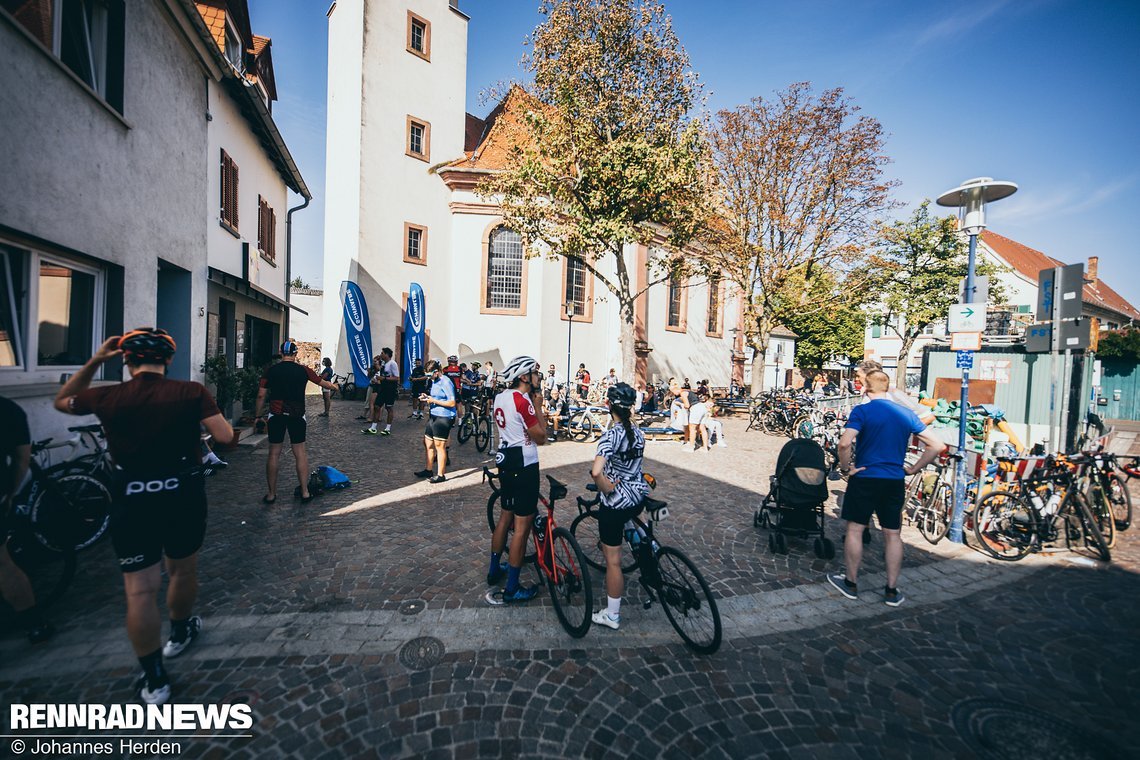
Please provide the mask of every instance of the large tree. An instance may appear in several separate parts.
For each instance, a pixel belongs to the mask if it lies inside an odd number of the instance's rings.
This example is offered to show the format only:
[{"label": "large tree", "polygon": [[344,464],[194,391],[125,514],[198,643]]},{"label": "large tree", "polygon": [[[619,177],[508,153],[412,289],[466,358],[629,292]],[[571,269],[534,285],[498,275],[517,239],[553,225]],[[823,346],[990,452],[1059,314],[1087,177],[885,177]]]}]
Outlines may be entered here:
[{"label": "large tree", "polygon": [[[960,282],[966,277],[968,265],[967,244],[952,215],[939,217],[930,213],[930,201],[924,201],[909,218],[883,228],[874,254],[869,263],[877,296],[877,317],[885,330],[901,339],[896,372],[896,385],[904,389],[910,351],[918,338],[931,325],[946,319],[951,305],[958,302]],[[999,303],[1005,298],[1000,282],[991,278],[988,303]],[[976,268],[978,275],[993,275],[998,269],[980,256]]]},{"label": "large tree", "polygon": [[770,99],[754,98],[749,104],[718,112],[710,138],[715,165],[719,220],[708,243],[707,265],[722,272],[744,295],[744,340],[753,349],[752,386],[754,393],[761,388],[765,354],[772,329],[795,316],[822,315],[833,303],[829,290],[812,287],[817,278],[825,275],[835,279],[841,289],[856,287],[852,279],[872,239],[876,219],[893,206],[889,196],[894,183],[883,178],[885,164],[883,127],[873,118],[859,115],[859,110],[840,88],[814,94],[809,83],[794,84]]},{"label": "large tree", "polygon": [[[487,179],[479,192],[500,202],[505,223],[531,243],[542,242],[551,257],[577,257],[616,300],[620,315],[623,377],[634,377],[635,300],[650,287],[682,272],[686,258],[675,254],[694,238],[706,210],[700,122],[693,115],[699,96],[699,84],[662,4],[654,0],[544,0],[539,11],[545,18],[531,35],[523,65],[535,77],[531,91],[540,103],[525,114],[530,137],[512,150],[507,169]],[[671,254],[652,257],[645,283],[639,283],[625,252],[626,244],[655,242]]]},{"label": "large tree", "polygon": [[[863,355],[866,313],[863,309],[866,293],[862,290],[845,287],[830,275],[822,274],[813,278],[809,300],[820,307],[802,311],[793,310],[782,321],[783,325],[796,334],[795,366],[806,369],[822,368],[836,357],[859,357]],[[865,285],[866,278],[848,278]]]}]

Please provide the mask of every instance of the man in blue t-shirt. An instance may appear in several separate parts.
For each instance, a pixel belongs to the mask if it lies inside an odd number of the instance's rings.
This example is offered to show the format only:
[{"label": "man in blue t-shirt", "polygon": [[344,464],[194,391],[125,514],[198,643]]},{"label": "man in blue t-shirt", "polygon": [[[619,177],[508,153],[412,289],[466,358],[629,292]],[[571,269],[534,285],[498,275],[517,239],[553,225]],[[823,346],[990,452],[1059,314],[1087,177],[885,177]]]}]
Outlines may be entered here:
[{"label": "man in blue t-shirt", "polygon": [[[844,549],[846,573],[828,575],[829,582],[849,599],[857,599],[857,576],[862,558],[862,536],[872,514],[876,515],[884,536],[884,549],[887,572],[885,604],[897,608],[905,599],[896,587],[902,564],[901,515],[905,497],[905,478],[922,470],[945,449],[945,444],[924,425],[912,411],[893,401],[888,393],[889,378],[882,370],[867,373],[865,389],[869,402],[853,407],[839,444],[839,470],[849,478],[840,516],[848,522]],[[914,465],[905,466],[906,453],[912,434],[926,446]],[[858,443],[852,468],[852,450],[857,437]]]}]

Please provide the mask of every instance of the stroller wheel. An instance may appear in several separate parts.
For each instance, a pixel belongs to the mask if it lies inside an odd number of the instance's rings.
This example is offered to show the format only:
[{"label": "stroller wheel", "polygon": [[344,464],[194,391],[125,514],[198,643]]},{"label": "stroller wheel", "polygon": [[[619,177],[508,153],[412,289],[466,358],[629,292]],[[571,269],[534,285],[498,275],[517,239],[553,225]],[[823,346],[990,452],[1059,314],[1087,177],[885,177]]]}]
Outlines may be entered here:
[{"label": "stroller wheel", "polygon": [[760,526],[766,529],[771,528],[771,522],[770,513],[766,510],[762,510],[760,516]]},{"label": "stroller wheel", "polygon": [[770,553],[778,553],[776,540],[777,534],[770,532],[768,541],[769,549]]},{"label": "stroller wheel", "polygon": [[866,545],[870,544],[872,539],[870,527],[868,525],[864,530],[862,537],[863,544]]},{"label": "stroller wheel", "polygon": [[825,551],[823,543],[820,537],[816,537],[813,542],[813,550],[817,558],[825,558]]},{"label": "stroller wheel", "polygon": [[775,533],[776,545],[776,552],[782,554],[787,554],[788,552],[787,542],[783,533]]},{"label": "stroller wheel", "polygon": [[824,551],[823,558],[829,560],[834,559],[836,555],[836,551],[834,543],[829,538],[822,538],[822,543]]}]

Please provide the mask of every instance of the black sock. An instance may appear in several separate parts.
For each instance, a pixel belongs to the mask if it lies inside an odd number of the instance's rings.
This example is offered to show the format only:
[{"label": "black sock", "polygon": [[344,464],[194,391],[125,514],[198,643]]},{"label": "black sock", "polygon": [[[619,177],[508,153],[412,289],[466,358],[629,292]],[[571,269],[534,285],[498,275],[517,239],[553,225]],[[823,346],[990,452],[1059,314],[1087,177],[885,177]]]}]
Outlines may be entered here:
[{"label": "black sock", "polygon": [[148,686],[152,689],[159,688],[168,684],[169,681],[168,676],[163,664],[162,649],[160,648],[147,655],[138,658],[140,664],[147,678]]},{"label": "black sock", "polygon": [[887,586],[885,588],[885,592],[889,594],[893,593],[897,593],[897,587],[893,587]]},{"label": "black sock", "polygon": [[189,616],[180,620],[171,619],[171,638],[177,641],[181,641],[185,639],[188,633],[190,617]]},{"label": "black sock", "polygon": [[17,620],[21,628],[27,632],[46,623],[46,620],[42,611],[36,604],[29,608],[16,613]]}]

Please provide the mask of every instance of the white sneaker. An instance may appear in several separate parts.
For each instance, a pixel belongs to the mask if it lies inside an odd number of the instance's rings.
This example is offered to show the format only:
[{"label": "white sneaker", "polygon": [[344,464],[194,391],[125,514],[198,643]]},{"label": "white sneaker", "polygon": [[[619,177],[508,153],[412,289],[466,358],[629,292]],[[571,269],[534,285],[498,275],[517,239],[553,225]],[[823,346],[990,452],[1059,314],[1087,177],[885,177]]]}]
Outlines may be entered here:
[{"label": "white sneaker", "polygon": [[169,658],[175,658],[182,654],[200,635],[202,628],[202,618],[199,616],[193,616],[189,619],[186,629],[186,635],[184,639],[176,640],[172,636],[167,642],[164,647],[163,652],[164,657]]},{"label": "white sneaker", "polygon": [[615,630],[619,629],[620,621],[620,615],[615,617],[610,615],[607,609],[601,609],[593,614],[592,618],[592,622],[596,624],[608,627]]},{"label": "white sneaker", "polygon": [[147,704],[159,705],[164,704],[170,699],[171,691],[169,684],[150,691],[145,673],[140,676],[135,685],[135,689],[140,699]]}]

